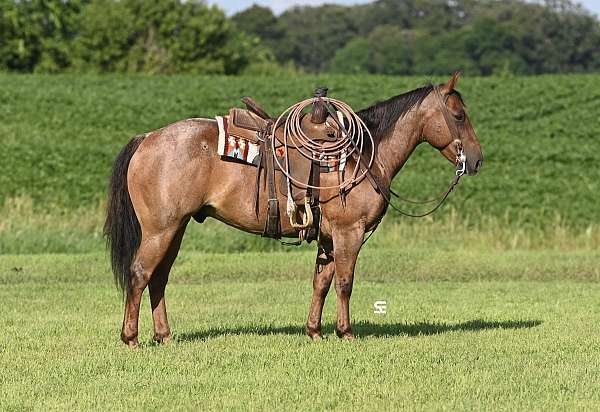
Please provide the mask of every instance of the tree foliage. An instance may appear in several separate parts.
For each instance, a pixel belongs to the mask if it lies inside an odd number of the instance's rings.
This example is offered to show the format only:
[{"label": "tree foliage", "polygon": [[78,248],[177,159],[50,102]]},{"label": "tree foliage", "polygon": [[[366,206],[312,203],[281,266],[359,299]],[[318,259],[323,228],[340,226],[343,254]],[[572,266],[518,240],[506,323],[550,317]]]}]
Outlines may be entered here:
[{"label": "tree foliage", "polygon": [[[548,0],[543,4],[514,0],[501,1],[489,0],[380,0],[370,4],[345,8],[327,5],[316,8],[295,8],[280,16],[280,21],[294,21],[293,25],[285,24],[286,33],[279,44],[274,45],[276,55],[290,57],[306,70],[313,71],[324,66],[333,72],[351,73],[364,72],[390,74],[445,74],[458,68],[472,74],[487,75],[494,73],[506,73],[525,74],[594,71],[600,69],[600,26],[598,19],[568,0]],[[331,40],[328,47],[330,54],[320,53],[321,62],[317,64],[301,56],[308,49],[315,50],[313,44],[323,44],[322,34],[326,29],[310,30],[315,15],[326,16],[335,10],[340,17],[329,27],[335,27],[335,35],[327,37],[345,45],[334,50]],[[351,24],[344,30],[341,24],[347,15],[352,16]],[[294,55],[284,53],[294,44],[298,44]]]},{"label": "tree foliage", "polygon": [[314,72],[324,70],[327,63],[338,49],[343,47],[346,43],[358,33],[358,27],[351,8],[331,5],[317,8],[307,7],[284,12],[279,18],[280,23],[285,29],[274,50],[276,56],[282,61],[292,60],[301,67]]},{"label": "tree foliage", "polygon": [[233,24],[219,8],[207,6],[204,2],[175,0],[156,1],[150,0],[130,0],[126,1],[110,0],[47,0],[15,1],[2,0],[3,4],[0,25],[2,40],[0,44],[0,63],[5,69],[23,71],[51,71],[66,70],[165,73],[185,72],[192,73],[218,73],[233,74],[239,72],[249,61],[258,39],[247,35],[243,31],[235,30]]},{"label": "tree foliage", "polygon": [[72,57],[69,45],[77,33],[78,24],[78,17],[85,2],[81,0],[68,1],[54,0],[23,0],[18,2],[7,0],[0,0],[0,67],[7,70],[24,71],[42,71],[53,72],[62,70],[69,67]]},{"label": "tree foliage", "polygon": [[470,74],[487,75],[498,73],[525,74],[596,71],[600,69],[600,21],[570,0],[546,0],[542,3],[522,0],[377,0],[371,3],[347,7],[327,4],[319,7],[295,7],[276,17],[270,8],[255,5],[229,18],[218,7],[208,6],[204,0],[0,0],[0,69],[25,72],[51,72],[74,71],[114,72],[233,74],[256,74],[310,72],[405,74],[445,74],[459,68]]}]

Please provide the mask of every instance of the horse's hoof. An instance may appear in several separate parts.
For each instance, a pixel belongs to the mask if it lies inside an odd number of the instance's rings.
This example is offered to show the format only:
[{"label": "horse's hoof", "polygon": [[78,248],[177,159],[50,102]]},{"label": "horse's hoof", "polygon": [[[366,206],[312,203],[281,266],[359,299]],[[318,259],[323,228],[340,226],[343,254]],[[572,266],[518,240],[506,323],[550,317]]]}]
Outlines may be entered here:
[{"label": "horse's hoof", "polygon": [[172,336],[170,332],[169,333],[163,334],[155,334],[153,338],[154,341],[159,344],[167,344],[171,342],[172,340]]},{"label": "horse's hoof", "polygon": [[343,340],[353,341],[355,338],[351,331],[342,331],[336,330],[336,333],[339,338]]},{"label": "horse's hoof", "polygon": [[136,349],[139,348],[139,344],[137,338],[135,339],[128,340],[122,339],[122,340],[128,347],[132,349]]},{"label": "horse's hoof", "polygon": [[138,348],[139,346],[137,335],[129,335],[129,336],[123,333],[121,335],[121,341],[131,348]]},{"label": "horse's hoof", "polygon": [[322,335],[320,330],[319,329],[313,328],[306,326],[305,328],[305,332],[308,337],[313,341],[317,341],[322,339]]}]

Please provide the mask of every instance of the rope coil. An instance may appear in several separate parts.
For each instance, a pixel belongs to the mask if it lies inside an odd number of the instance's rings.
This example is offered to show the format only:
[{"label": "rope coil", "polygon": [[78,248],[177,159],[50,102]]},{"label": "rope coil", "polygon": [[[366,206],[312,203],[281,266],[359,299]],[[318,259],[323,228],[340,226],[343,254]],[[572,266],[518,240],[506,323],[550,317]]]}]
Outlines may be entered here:
[{"label": "rope coil", "polygon": [[[373,163],[375,154],[373,149],[375,145],[372,135],[361,118],[356,114],[350,106],[341,101],[326,97],[317,97],[304,100],[289,107],[278,117],[273,127],[273,137],[270,142],[275,153],[275,140],[274,133],[281,124],[283,128],[283,144],[285,148],[284,166],[275,155],[275,161],[288,181],[288,186],[293,182],[295,186],[305,189],[338,189],[343,190],[361,181],[367,174]],[[327,186],[316,186],[300,181],[293,177],[289,169],[289,160],[287,154],[289,143],[290,141],[304,157],[312,161],[320,163],[323,159],[334,158],[340,161],[354,157],[356,161],[350,178],[344,180],[337,185]],[[342,130],[342,135],[335,141],[318,141],[313,139],[302,130],[302,121],[304,109],[317,103],[321,103],[325,105],[331,117]],[[371,145],[371,152],[367,166],[364,170],[360,171],[361,162],[365,145],[365,135],[369,138]],[[340,120],[337,116],[338,111],[342,115]]]}]

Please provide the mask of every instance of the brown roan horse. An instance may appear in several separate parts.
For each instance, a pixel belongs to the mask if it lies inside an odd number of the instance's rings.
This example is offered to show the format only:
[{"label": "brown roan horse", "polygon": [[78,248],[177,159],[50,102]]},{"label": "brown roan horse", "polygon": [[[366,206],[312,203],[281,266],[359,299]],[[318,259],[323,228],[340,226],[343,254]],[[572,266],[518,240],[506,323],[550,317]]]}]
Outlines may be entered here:
[{"label": "brown roan horse", "polygon": [[[154,340],[161,342],[171,338],[165,303],[165,291],[171,267],[178,253],[185,229],[191,218],[201,223],[209,216],[246,232],[261,234],[265,225],[266,200],[257,217],[254,205],[254,195],[257,167],[223,160],[217,153],[218,135],[217,122],[211,119],[196,118],[184,120],[134,138],[122,149],[115,162],[110,183],[107,217],[104,230],[111,249],[113,271],[116,279],[126,292],[121,340],[132,348],[138,346],[138,322],[140,303],[143,291],[148,285],[154,326]],[[462,99],[455,86],[459,76],[455,74],[449,81],[438,86],[429,85],[395,97],[358,112],[374,137],[375,157],[372,173],[384,190],[389,190],[392,181],[418,144],[426,141],[454,164],[457,157],[457,145],[447,119],[450,113],[466,156],[467,174],[476,174],[482,163],[482,154],[479,142],[466,113]],[[376,226],[387,209],[387,202],[368,179],[363,179],[347,193],[344,206],[336,189],[320,191],[322,221],[313,281],[313,294],[305,329],[307,335],[315,340],[321,337],[321,319],[324,302],[334,276],[337,299],[337,316],[336,333],[341,338],[352,339],[349,309],[355,265],[365,234]],[[298,234],[290,225],[283,206],[281,219],[283,236],[294,237]],[[337,185],[337,173],[321,173],[321,186]],[[443,101],[436,98],[435,87],[439,87]],[[285,204],[285,198],[280,194],[280,204]]]}]

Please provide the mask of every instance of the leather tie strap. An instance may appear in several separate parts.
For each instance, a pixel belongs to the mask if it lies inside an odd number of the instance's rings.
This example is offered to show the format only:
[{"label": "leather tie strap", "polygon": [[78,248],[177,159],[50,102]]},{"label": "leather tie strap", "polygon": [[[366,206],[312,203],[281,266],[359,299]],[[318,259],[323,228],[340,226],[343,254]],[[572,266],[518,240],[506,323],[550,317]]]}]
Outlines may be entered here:
[{"label": "leather tie strap", "polygon": [[278,201],[275,180],[274,154],[272,148],[271,135],[270,131],[271,125],[270,121],[267,127],[263,134],[264,141],[263,146],[265,162],[265,174],[266,178],[268,195],[267,212],[267,217],[263,234],[264,237],[269,237],[277,239],[281,239],[281,225],[279,211],[279,203]]}]

